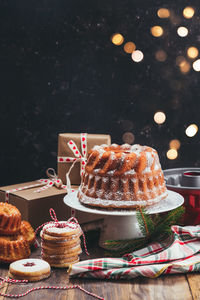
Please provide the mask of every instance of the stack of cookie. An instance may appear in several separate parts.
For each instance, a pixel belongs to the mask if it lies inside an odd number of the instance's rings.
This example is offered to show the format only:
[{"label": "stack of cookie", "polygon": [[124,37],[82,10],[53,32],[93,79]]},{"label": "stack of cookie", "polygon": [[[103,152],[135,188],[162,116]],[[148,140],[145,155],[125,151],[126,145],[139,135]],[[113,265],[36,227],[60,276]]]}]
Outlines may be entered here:
[{"label": "stack of cookie", "polygon": [[82,231],[79,225],[74,223],[69,223],[65,221],[60,221],[53,224],[53,225],[49,224],[45,225],[40,233],[42,241],[41,243],[42,251],[42,258],[49,263],[52,267],[56,267],[61,268],[67,267],[79,261],[79,255],[82,251],[81,246],[80,236],[82,235]]}]

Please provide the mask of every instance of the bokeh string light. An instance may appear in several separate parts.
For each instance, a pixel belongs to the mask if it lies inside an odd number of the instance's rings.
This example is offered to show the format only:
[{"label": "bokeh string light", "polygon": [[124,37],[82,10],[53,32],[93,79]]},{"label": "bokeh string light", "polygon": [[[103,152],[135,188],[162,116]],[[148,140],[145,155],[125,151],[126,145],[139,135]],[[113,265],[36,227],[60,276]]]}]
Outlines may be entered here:
[{"label": "bokeh string light", "polygon": [[155,37],[159,37],[163,35],[163,28],[160,26],[155,26],[151,27],[151,34]]},{"label": "bokeh string light", "polygon": [[191,67],[190,63],[188,61],[184,60],[180,63],[179,68],[180,66],[180,71],[184,74],[188,73],[190,71]]},{"label": "bokeh string light", "polygon": [[171,160],[173,160],[177,158],[178,157],[178,153],[177,150],[172,148],[173,149],[169,149],[166,154],[167,158]]},{"label": "bokeh string light", "polygon": [[158,50],[157,52],[156,50],[155,57],[158,61],[163,62],[167,59],[167,55],[165,51],[163,50]]},{"label": "bokeh string light", "polygon": [[198,72],[200,71],[200,59],[199,59],[195,61],[194,61],[193,65],[193,69]]},{"label": "bokeh string light", "polygon": [[124,38],[120,33],[116,33],[112,35],[111,38],[112,43],[118,46],[122,44],[124,42]]},{"label": "bokeh string light", "polygon": [[187,50],[187,54],[189,58],[193,59],[197,57],[199,53],[198,49],[195,47],[189,47]]},{"label": "bokeh string light", "polygon": [[127,42],[126,44],[125,42],[124,49],[125,52],[131,54],[134,50],[135,52],[136,46],[133,42],[132,42]]},{"label": "bokeh string light", "polygon": [[192,18],[195,12],[193,8],[191,7],[185,7],[183,11],[183,16],[188,19]]},{"label": "bokeh string light", "polygon": [[195,136],[198,131],[198,126],[196,124],[192,124],[190,125],[186,128],[185,132],[188,137],[192,137]]},{"label": "bokeh string light", "polygon": [[177,29],[177,34],[181,37],[186,37],[188,34],[188,29],[185,27],[182,26]]},{"label": "bokeh string light", "polygon": [[181,144],[179,140],[178,139],[174,139],[170,141],[169,145],[170,149],[173,149],[178,150],[180,148]]},{"label": "bokeh string light", "polygon": [[135,62],[141,62],[143,60],[144,56],[143,52],[139,50],[137,50],[133,52],[132,55],[132,60]]},{"label": "bokeh string light", "polygon": [[[186,74],[190,71],[192,66],[195,71],[200,72],[200,59],[198,59],[199,51],[197,47],[188,45],[184,52],[184,50],[179,52],[180,54],[185,52],[186,56],[180,55],[176,57],[176,66],[178,66],[181,73]],[[123,49],[126,53],[131,54],[131,57],[134,62],[141,62],[145,56],[141,50],[136,49],[136,45],[131,41],[129,41],[124,44]],[[174,139],[169,142],[169,149],[166,153],[167,159],[173,160],[178,157],[178,151],[181,145],[181,143],[178,139]],[[180,26],[181,22],[181,18],[177,16],[176,17],[180,21],[173,25],[180,25],[177,29],[177,35],[182,38],[188,36],[189,31],[187,27],[183,26]],[[173,12],[166,8],[161,8],[157,10],[157,16],[161,19],[165,19],[173,17]],[[164,33],[164,29],[159,25],[150,27],[150,31],[153,37],[160,38]],[[167,58],[167,54],[165,49],[158,49],[155,53],[155,59],[160,62],[165,62]],[[195,136],[198,131],[198,126],[195,124],[191,124],[186,128],[185,133],[189,138]],[[166,121],[166,117],[165,113],[161,111],[157,111],[154,115],[154,120],[158,125],[162,124]],[[119,33],[114,33],[111,38],[112,43],[118,46],[124,43],[124,37]],[[131,144],[134,142],[135,138],[134,133],[128,131],[123,134],[122,138],[123,142]],[[185,7],[183,11],[183,15],[185,19],[190,19],[194,16],[195,12],[194,8],[190,7]],[[196,59],[192,64],[192,60]]]},{"label": "bokeh string light", "polygon": [[122,139],[124,143],[133,144],[135,139],[135,137],[133,133],[131,132],[125,132],[122,137]]},{"label": "bokeh string light", "polygon": [[163,124],[165,122],[166,118],[166,116],[164,112],[160,111],[156,112],[154,115],[154,119],[155,123],[159,124]]},{"label": "bokeh string light", "polygon": [[170,11],[168,9],[164,8],[160,8],[159,10],[158,8],[157,14],[159,18],[169,18],[170,14]]},{"label": "bokeh string light", "polygon": [[181,56],[177,56],[176,59],[176,65],[180,67],[182,63],[183,64],[186,60],[185,57]]}]

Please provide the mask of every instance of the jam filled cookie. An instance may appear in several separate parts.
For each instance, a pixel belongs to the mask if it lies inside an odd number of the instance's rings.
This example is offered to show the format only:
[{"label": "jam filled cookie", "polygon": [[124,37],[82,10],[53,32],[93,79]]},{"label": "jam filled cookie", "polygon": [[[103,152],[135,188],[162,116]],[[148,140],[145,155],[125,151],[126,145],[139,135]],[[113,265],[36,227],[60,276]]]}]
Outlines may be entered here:
[{"label": "jam filled cookie", "polygon": [[13,279],[19,279],[23,280],[24,279],[30,281],[38,281],[49,277],[51,273],[51,268],[48,262],[45,261],[41,259],[23,259],[13,262],[9,267],[9,277]]}]

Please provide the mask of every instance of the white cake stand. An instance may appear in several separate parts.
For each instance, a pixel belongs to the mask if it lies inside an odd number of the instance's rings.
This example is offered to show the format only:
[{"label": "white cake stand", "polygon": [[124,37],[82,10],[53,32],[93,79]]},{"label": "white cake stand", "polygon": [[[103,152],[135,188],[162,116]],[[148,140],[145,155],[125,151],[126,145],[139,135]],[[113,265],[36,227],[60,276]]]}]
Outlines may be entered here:
[{"label": "white cake stand", "polygon": [[[143,237],[138,224],[135,210],[106,210],[83,206],[79,201],[77,197],[78,190],[70,193],[64,197],[64,203],[68,206],[74,209],[91,214],[96,214],[103,215],[104,217],[103,229],[101,231],[99,243],[101,247],[105,248],[104,241],[109,240],[113,240],[134,239]],[[146,210],[148,214],[151,214],[167,212],[175,209],[180,206],[184,203],[184,198],[179,194],[175,192],[168,190],[168,196],[157,204],[149,207]]]}]

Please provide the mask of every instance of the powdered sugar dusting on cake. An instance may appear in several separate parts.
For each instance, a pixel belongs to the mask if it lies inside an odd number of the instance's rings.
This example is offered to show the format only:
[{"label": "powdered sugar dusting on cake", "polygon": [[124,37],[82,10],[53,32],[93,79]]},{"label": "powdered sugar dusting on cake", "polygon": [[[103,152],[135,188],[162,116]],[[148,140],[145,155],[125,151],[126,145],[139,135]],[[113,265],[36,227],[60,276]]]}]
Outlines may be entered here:
[{"label": "powdered sugar dusting on cake", "polygon": [[100,154],[106,153],[105,152],[104,148],[108,145],[95,145],[92,150],[98,151]]},{"label": "powdered sugar dusting on cake", "polygon": [[143,151],[143,146],[142,146],[138,144],[134,144],[136,145],[132,145],[130,149],[131,151],[132,152],[133,152],[138,155]]},{"label": "powdered sugar dusting on cake", "polygon": [[167,191],[164,193],[152,199],[145,200],[136,200],[138,201],[130,200],[127,201],[123,200],[119,200],[119,201],[107,199],[96,198],[92,198],[87,196],[82,193],[81,189],[79,189],[79,192],[80,202],[87,205],[91,205],[98,206],[104,208],[110,207],[123,208],[132,208],[140,206],[145,206],[152,205],[157,203],[168,196]]},{"label": "powdered sugar dusting on cake", "polygon": [[85,201],[89,204],[96,206],[110,206],[97,201],[97,199],[112,203],[112,207],[118,207],[120,203],[128,202],[125,206],[133,207],[131,203],[137,202],[137,205],[141,205],[138,203],[152,203],[162,198],[166,197],[166,188],[163,174],[161,169],[157,152],[154,149],[147,146],[124,144],[120,146],[116,144],[112,144],[111,146],[103,145],[94,147],[90,152],[86,166],[85,171],[80,188],[79,197],[81,203]]}]

